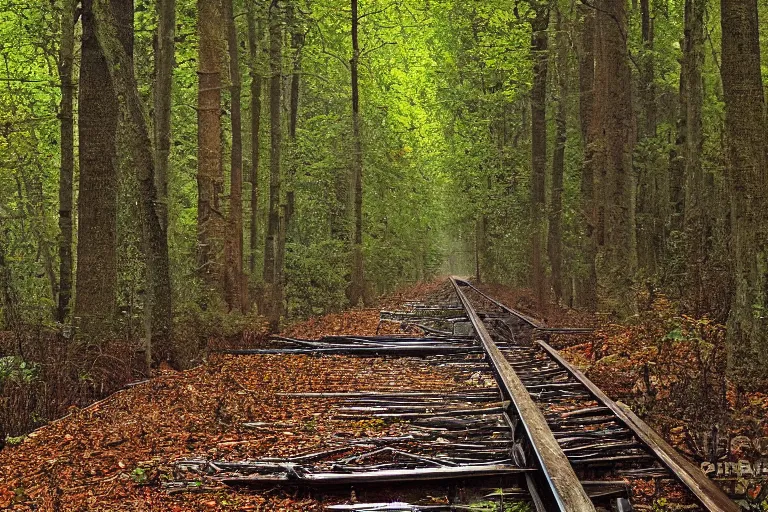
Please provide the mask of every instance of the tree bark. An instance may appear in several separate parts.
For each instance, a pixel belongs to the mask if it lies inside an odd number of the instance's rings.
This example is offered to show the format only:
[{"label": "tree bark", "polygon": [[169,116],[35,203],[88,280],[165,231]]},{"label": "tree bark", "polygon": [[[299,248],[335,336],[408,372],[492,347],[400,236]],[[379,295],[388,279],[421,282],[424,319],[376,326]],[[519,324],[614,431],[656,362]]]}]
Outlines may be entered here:
[{"label": "tree bark", "polygon": [[198,14],[197,29],[199,38],[198,61],[198,167],[197,173],[198,193],[198,267],[209,298],[215,301],[221,300],[223,292],[224,248],[226,233],[226,221],[222,211],[220,197],[223,187],[221,128],[221,74],[223,46],[222,41],[223,18],[220,0],[197,0]]},{"label": "tree bark", "polygon": [[360,53],[358,34],[359,17],[357,0],[351,0],[351,21],[352,55],[350,62],[352,102],[352,141],[353,147],[351,164],[353,209],[353,219],[351,280],[348,292],[348,298],[351,304],[356,305],[363,301],[365,289],[362,232],[363,174],[363,157],[358,73]]},{"label": "tree bark", "polygon": [[259,58],[261,50],[262,30],[261,18],[257,20],[257,0],[249,0],[247,12],[250,79],[251,77],[250,90],[251,134],[250,133],[251,153],[250,171],[251,193],[250,203],[251,208],[250,227],[250,254],[249,269],[251,276],[255,275],[259,240],[258,234],[259,230],[258,199],[259,188],[258,183],[260,156],[260,131],[261,111],[262,79],[259,69]]},{"label": "tree bark", "polygon": [[548,253],[550,263],[552,285],[556,300],[560,303],[563,298],[564,285],[562,271],[562,199],[564,172],[565,152],[567,137],[568,66],[568,50],[565,30],[563,26],[561,13],[558,9],[556,13],[556,35],[557,81],[558,87],[557,108],[555,116],[556,132],[552,166],[551,188],[549,212]]},{"label": "tree bark", "polygon": [[[95,33],[107,63],[114,89],[118,96],[121,116],[126,126],[125,134],[131,162],[136,169],[139,191],[139,200],[147,273],[148,296],[145,314],[148,320],[147,349],[154,363],[174,360],[171,346],[172,324],[171,290],[169,260],[166,231],[157,207],[157,195],[154,157],[149,130],[133,68],[133,57],[121,42],[120,32],[133,31],[132,19],[118,19],[110,10],[110,4],[115,5],[114,0],[94,0],[93,7]],[[130,20],[129,26],[122,25]],[[132,0],[130,4],[132,15]]]},{"label": "tree bark", "polygon": [[627,47],[627,15],[624,0],[599,0],[596,14],[595,71],[593,115],[590,124],[586,158],[595,172],[596,196],[603,211],[598,218],[598,240],[602,241],[601,274],[604,278],[611,310],[620,315],[631,314],[635,308],[632,288],[636,264],[636,252],[634,216],[632,155],[636,132],[631,93],[631,76]]},{"label": "tree bark", "polygon": [[758,25],[758,6],[756,0],[721,0],[722,56],[721,73],[725,103],[725,131],[727,143],[728,177],[731,205],[731,250],[733,283],[735,287],[728,323],[728,371],[737,383],[749,388],[761,389],[768,380],[768,281],[767,277],[768,239],[766,196],[767,165],[766,158],[766,119],[764,94],[762,81]]},{"label": "tree bark", "polygon": [[659,207],[657,192],[658,171],[654,159],[654,146],[653,141],[657,133],[657,117],[654,48],[654,29],[650,0],[640,0],[641,22],[641,36],[642,46],[638,89],[642,113],[642,136],[648,143],[636,162],[636,173],[638,177],[636,215],[637,259],[639,268],[644,269],[649,276],[655,274],[657,268],[663,236],[664,219]]},{"label": "tree bark", "polygon": [[176,0],[157,0],[157,6],[158,28],[155,71],[154,98],[154,131],[155,153],[155,169],[157,197],[157,208],[161,223],[167,233],[168,223],[168,183],[169,161],[171,142],[171,106],[175,43],[175,26],[176,22],[175,9]]},{"label": "tree bark", "polygon": [[288,128],[289,144],[291,149],[289,170],[288,189],[286,195],[287,204],[286,209],[286,232],[290,230],[291,221],[295,208],[295,194],[293,188],[293,180],[298,168],[297,128],[301,72],[302,49],[304,42],[304,37],[296,15],[295,0],[289,4],[287,17],[291,32],[291,46],[293,53],[293,68],[291,82],[289,104],[289,119]]},{"label": "tree bark", "polygon": [[280,295],[278,299],[282,302],[286,284],[285,261],[286,245],[290,232],[295,206],[295,200],[294,181],[298,167],[297,127],[301,73],[301,54],[305,35],[301,31],[296,13],[295,0],[290,0],[286,7],[286,20],[290,33],[293,64],[289,95],[288,144],[288,173],[286,181],[286,203],[282,206],[283,218],[279,232],[276,267],[277,271],[276,280],[279,284]]},{"label": "tree bark", "polygon": [[[19,190],[20,199],[26,208],[29,219],[30,233],[37,242],[37,251],[42,260],[44,273],[48,279],[51,292],[51,299],[55,302],[57,296],[58,282],[54,266],[54,245],[47,235],[48,230],[46,225],[48,217],[43,186],[43,179],[45,172],[40,161],[37,161],[37,173],[27,173],[22,164],[20,168],[20,175],[26,194],[26,198],[22,198]],[[54,319],[58,314],[57,309],[53,307],[52,311]],[[31,134],[36,137],[34,130]]]},{"label": "tree bark", "polygon": [[596,26],[594,9],[582,5],[579,9],[583,17],[579,35],[579,107],[580,129],[585,150],[580,183],[581,201],[581,215],[584,233],[582,248],[582,266],[576,292],[578,305],[589,311],[595,311],[597,307],[597,276],[596,269],[597,243],[597,214],[594,177],[594,167],[588,157],[590,153],[588,146],[591,140],[590,130],[594,104],[594,62],[595,30]]},{"label": "tree bark", "polygon": [[544,238],[545,234],[545,181],[547,157],[546,93],[548,66],[548,39],[547,30],[549,19],[549,8],[545,5],[537,5],[535,9],[535,19],[531,22],[532,34],[533,81],[531,92],[531,140],[532,162],[531,213],[533,285],[534,292],[539,309],[544,308],[546,303],[545,284]]},{"label": "tree bark", "polygon": [[58,297],[54,296],[57,301],[56,320],[61,323],[65,322],[69,314],[72,285],[72,273],[73,259],[72,255],[73,237],[72,213],[73,207],[74,147],[74,126],[73,105],[75,85],[73,79],[74,45],[77,0],[67,0],[63,2],[61,18],[61,40],[59,52],[58,66],[61,94],[59,117],[60,122],[61,158],[59,181],[59,228],[60,232],[59,245],[59,274]]},{"label": "tree bark", "polygon": [[282,78],[282,32],[280,14],[280,0],[272,0],[269,13],[270,55],[270,136],[271,140],[270,149],[270,186],[269,209],[264,265],[264,279],[268,294],[266,311],[272,332],[278,331],[282,308],[282,295],[278,278],[280,273],[277,268],[277,263],[281,260],[278,256],[280,230],[281,166],[280,160],[281,154],[282,135],[280,113]]},{"label": "tree bark", "polygon": [[225,295],[229,309],[246,312],[247,306],[245,279],[243,267],[243,220],[242,197],[243,165],[241,98],[242,83],[240,74],[238,37],[233,8],[233,0],[225,0],[226,21],[227,29],[227,44],[229,57],[231,105],[231,130],[232,134],[230,178],[230,199],[228,248]]},{"label": "tree bark", "polygon": [[[75,316],[80,319],[80,328],[88,335],[106,335],[112,329],[116,306],[117,284],[117,200],[118,177],[116,147],[116,132],[119,113],[116,94],[113,87],[106,61],[95,35],[92,0],[82,0],[82,35],[78,124],[79,132],[79,172],[78,229]],[[118,22],[118,36],[126,52],[132,55],[133,39],[132,32],[133,0],[117,0],[111,3],[112,13]]]},{"label": "tree bark", "polygon": [[655,63],[653,54],[654,46],[654,31],[650,0],[640,0],[641,18],[641,35],[643,47],[643,51],[640,82],[641,100],[643,106],[644,122],[644,136],[650,138],[656,136],[657,130],[657,115],[656,98],[655,75]]},{"label": "tree bark", "polygon": [[684,156],[687,144],[687,137],[688,83],[687,78],[690,74],[688,70],[689,60],[684,57],[681,64],[681,71],[679,83],[679,112],[677,117],[676,136],[675,145],[670,149],[669,162],[669,199],[671,208],[669,224],[670,230],[680,232],[683,228],[684,223],[685,201],[685,165]]},{"label": "tree bark", "polygon": [[706,219],[703,209],[705,189],[701,157],[703,150],[703,130],[702,111],[704,95],[703,69],[704,61],[704,21],[705,5],[704,0],[686,0],[683,57],[685,63],[682,67],[687,92],[686,117],[687,136],[683,148],[683,156],[685,180],[685,201],[684,224],[685,228],[688,277],[686,286],[692,293],[694,314],[704,314],[706,305],[706,294],[704,289],[703,272],[707,252],[706,247],[707,232]]}]

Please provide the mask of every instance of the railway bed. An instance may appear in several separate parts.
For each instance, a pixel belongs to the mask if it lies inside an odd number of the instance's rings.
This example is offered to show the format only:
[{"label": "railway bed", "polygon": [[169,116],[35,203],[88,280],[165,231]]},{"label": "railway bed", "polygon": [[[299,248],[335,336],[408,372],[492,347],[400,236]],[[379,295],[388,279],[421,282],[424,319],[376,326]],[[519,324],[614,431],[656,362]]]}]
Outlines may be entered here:
[{"label": "railway bed", "polygon": [[[551,332],[581,334],[589,330],[547,328],[531,317],[505,306],[464,280],[454,278],[431,301],[406,303],[403,311],[382,311],[380,320],[419,330],[426,335],[334,336],[314,340],[278,338],[279,348],[235,351],[236,354],[286,353],[419,358],[424,364],[452,371],[467,386],[447,392],[390,389],[349,392],[288,394],[292,399],[315,400],[334,420],[383,422],[396,425],[396,435],[337,440],[314,452],[288,457],[233,462],[191,457],[177,462],[178,478],[172,485],[185,485],[183,475],[199,475],[231,485],[303,487],[334,502],[352,494],[351,503],[328,504],[327,510],[486,510],[471,503],[500,504],[498,510],[507,510],[504,504],[527,502],[536,511],[651,510],[652,502],[635,492],[638,483],[657,488],[656,496],[687,510],[739,511],[739,507],[711,480],[667,443],[628,408],[610,399],[543,339]],[[446,495],[445,503],[429,503],[426,496]]]}]

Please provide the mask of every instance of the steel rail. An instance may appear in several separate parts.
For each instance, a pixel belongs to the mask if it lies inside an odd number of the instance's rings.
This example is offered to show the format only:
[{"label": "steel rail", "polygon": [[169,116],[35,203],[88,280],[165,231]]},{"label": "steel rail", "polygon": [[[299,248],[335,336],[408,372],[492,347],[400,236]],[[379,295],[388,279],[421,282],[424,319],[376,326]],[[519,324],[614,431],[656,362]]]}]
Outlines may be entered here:
[{"label": "steel rail", "polygon": [[558,351],[542,341],[537,341],[538,345],[565,370],[589,390],[598,402],[610,409],[617,419],[633,432],[636,436],[681,483],[686,486],[703,507],[711,511],[738,512],[741,508],[733,501],[711,480],[690,462],[681,455],[648,425],[627,407],[612,400],[579,370],[565,360]]},{"label": "steel rail", "polygon": [[[660,463],[684,486],[688,489],[701,506],[710,511],[738,512],[741,508],[724,493],[720,487],[670,445],[630,409],[625,405],[613,401],[578,369],[566,361],[558,351],[542,340],[536,340],[536,344],[549,358],[555,362],[591,394],[597,402],[608,409],[618,422],[626,426]],[[465,281],[453,282],[459,293],[459,282],[469,287],[484,298],[509,314],[522,320],[531,328],[545,332],[549,330],[532,318],[505,305],[484,293]]]},{"label": "steel rail", "polygon": [[516,317],[535,329],[546,329],[546,327],[538,322],[532,317],[514,309],[510,308],[486,294],[467,281],[451,277],[451,279],[455,284],[460,282],[462,286],[466,286],[470,288],[490,302],[511,315]]},{"label": "steel rail", "polygon": [[451,282],[476,332],[478,338],[494,370],[500,387],[512,402],[530,441],[531,448],[537,459],[538,470],[546,484],[546,488],[537,489],[542,494],[546,493],[547,506],[554,510],[565,512],[592,512],[597,510],[579,480],[571,464],[550,429],[543,414],[530,395],[512,367],[496,344],[461,288],[470,284],[451,277]]}]

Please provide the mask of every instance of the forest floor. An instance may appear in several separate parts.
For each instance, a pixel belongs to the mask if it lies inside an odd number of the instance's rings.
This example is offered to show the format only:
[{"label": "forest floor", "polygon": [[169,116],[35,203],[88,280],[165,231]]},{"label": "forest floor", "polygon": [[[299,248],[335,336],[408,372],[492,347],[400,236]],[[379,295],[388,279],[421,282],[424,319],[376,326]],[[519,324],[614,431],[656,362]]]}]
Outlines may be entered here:
[{"label": "forest floor", "polygon": [[[234,460],[266,456],[285,456],[319,449],[340,436],[383,436],[396,434],[397,424],[334,419],[319,412],[324,407],[315,400],[284,397],[278,393],[415,389],[454,389],[467,384],[449,371],[428,366],[418,359],[388,359],[278,355],[240,356],[212,355],[203,365],[185,372],[163,371],[150,380],[121,391],[35,431],[16,445],[0,450],[0,510],[130,511],[256,510],[263,511],[322,511],[322,505],[306,495],[274,490],[257,492],[212,485],[201,486],[197,491],[174,492],[161,485],[175,478],[174,462],[182,458],[203,457]],[[619,325],[554,307],[543,315],[550,325],[600,325],[592,335],[551,340],[613,398],[630,404],[675,446],[702,461],[709,457],[708,446],[722,446],[725,451],[736,449],[735,457],[754,455],[746,451],[768,449],[754,440],[768,439],[768,395],[739,393],[723,379],[724,362],[722,327],[707,320],[678,316],[662,298],[631,322]],[[404,300],[422,297],[440,286],[432,282],[388,296],[376,309],[356,309],[312,319],[286,328],[283,335],[306,338],[345,333],[372,335],[377,331],[379,308],[392,308]],[[526,294],[499,287],[486,289],[505,303],[535,315]],[[765,499],[768,489],[758,481],[734,477],[725,481],[730,485],[743,485],[744,494],[759,502]],[[720,435],[712,440],[712,425],[719,425]],[[243,423],[268,425],[255,431]]]}]

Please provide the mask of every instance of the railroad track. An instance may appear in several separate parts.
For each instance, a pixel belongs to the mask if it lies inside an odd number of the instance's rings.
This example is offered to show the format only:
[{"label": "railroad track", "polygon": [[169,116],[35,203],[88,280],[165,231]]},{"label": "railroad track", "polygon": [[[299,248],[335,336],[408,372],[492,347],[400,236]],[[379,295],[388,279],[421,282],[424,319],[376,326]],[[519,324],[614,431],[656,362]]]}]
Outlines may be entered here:
[{"label": "railroad track", "polygon": [[[594,498],[588,495],[583,482],[590,480],[606,481],[614,477],[633,479],[646,477],[675,479],[705,510],[737,512],[740,508],[696,467],[679,454],[652,429],[629,409],[614,402],[548,344],[535,338],[535,332],[542,328],[535,320],[496,301],[464,280],[450,279],[492,367],[503,394],[514,406],[515,420],[513,429],[525,434],[527,452],[534,460],[538,472],[528,476],[530,493],[540,498],[535,507],[539,510],[583,511],[595,510]],[[631,510],[631,495],[615,497],[618,510]]]},{"label": "railroad track", "polygon": [[309,354],[317,356],[394,357],[416,358],[433,367],[450,368],[461,382],[474,382],[467,388],[450,392],[386,390],[337,393],[288,393],[285,398],[315,400],[335,419],[397,422],[404,426],[399,436],[346,440],[332,444],[319,451],[289,457],[242,461],[187,459],[178,462],[179,473],[193,472],[232,485],[292,485],[325,490],[341,487],[450,485],[451,504],[433,506],[377,503],[328,506],[328,510],[374,511],[475,510],[461,506],[455,495],[456,483],[493,491],[483,497],[502,503],[528,501],[538,511],[635,510],[633,482],[649,482],[688,505],[695,504],[702,510],[736,512],[740,508],[692,464],[679,454],[629,409],[613,401],[542,339],[552,332],[579,334],[589,330],[546,328],[535,319],[498,302],[464,280],[452,278],[441,294],[427,303],[408,303],[405,311],[381,311],[381,322],[398,322],[403,329],[417,328],[426,335],[331,336],[315,340],[276,338],[276,348],[232,351],[236,354]]}]

